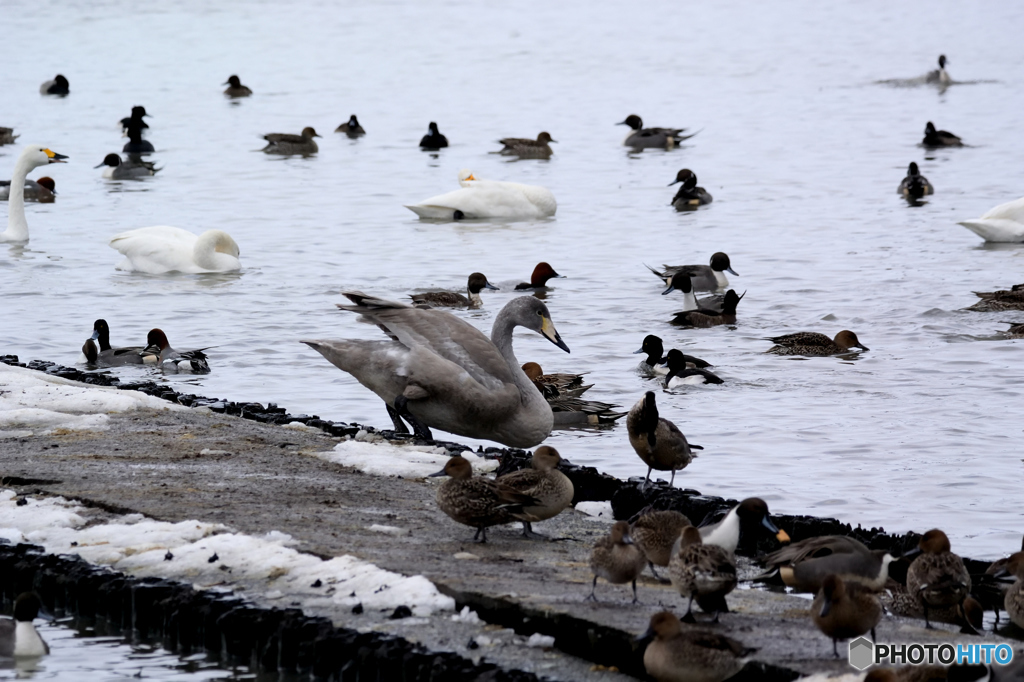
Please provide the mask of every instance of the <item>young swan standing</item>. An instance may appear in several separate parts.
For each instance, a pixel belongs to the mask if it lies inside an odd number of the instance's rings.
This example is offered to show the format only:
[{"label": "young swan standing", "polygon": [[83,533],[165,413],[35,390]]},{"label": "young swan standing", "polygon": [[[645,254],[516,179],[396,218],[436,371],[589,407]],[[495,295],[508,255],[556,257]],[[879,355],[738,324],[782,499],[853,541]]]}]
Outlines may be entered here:
[{"label": "young swan standing", "polygon": [[907,572],[906,587],[911,597],[917,600],[923,609],[927,628],[932,629],[929,619],[929,608],[938,609],[954,607],[962,603],[971,591],[971,578],[961,558],[952,552],[949,539],[944,532],[938,529],[932,529],[925,533],[920,540],[917,548],[904,554],[906,558],[915,557]]},{"label": "young swan standing", "polygon": [[641,511],[639,517],[634,520],[630,527],[630,535],[646,557],[652,573],[657,580],[664,583],[669,581],[658,576],[654,565],[668,567],[672,554],[673,545],[679,539],[683,528],[692,525],[686,516],[676,511],[667,510],[661,511],[653,511],[648,507]]},{"label": "young swan standing", "polygon": [[643,487],[648,486],[651,470],[672,471],[670,486],[674,484],[675,471],[686,467],[694,457],[692,449],[704,450],[702,446],[690,444],[680,430],[670,421],[659,416],[654,392],[648,391],[643,398],[634,405],[627,417],[627,429],[630,443],[639,457],[649,467]]},{"label": "young swan standing", "polygon": [[37,657],[49,654],[49,647],[36,630],[32,621],[37,617],[41,604],[39,597],[34,593],[23,593],[15,599],[14,619],[0,618],[0,657]]},{"label": "young swan standing", "polygon": [[649,675],[659,682],[721,682],[737,674],[745,663],[745,657],[754,652],[738,641],[722,635],[698,629],[688,629],[684,632],[680,620],[672,613],[664,611],[652,615],[648,630],[637,638],[637,642],[649,642],[643,657],[645,669]]},{"label": "young swan standing", "polygon": [[816,596],[811,608],[813,621],[821,632],[832,639],[835,657],[839,658],[837,647],[837,640],[858,637],[870,631],[872,640],[875,641],[875,627],[881,619],[882,606],[876,593],[864,585],[856,582],[845,582],[836,575],[829,575],[824,580],[821,589]]},{"label": "young swan standing", "polygon": [[736,565],[733,555],[717,545],[703,545],[699,530],[691,525],[682,529],[679,550],[670,560],[668,569],[671,582],[681,596],[689,599],[687,612],[683,618],[685,622],[696,622],[692,612],[692,604],[695,598],[703,611],[715,613],[713,622],[718,622],[719,612],[729,612],[725,596],[737,586]]},{"label": "young swan standing", "polygon": [[532,468],[519,470],[497,478],[495,482],[518,492],[533,497],[538,504],[523,506],[520,518],[523,524],[523,535],[528,538],[545,538],[543,535],[533,532],[531,524],[554,517],[570,505],[574,495],[574,487],[570,479],[557,469],[561,457],[556,449],[548,446],[540,446],[535,452],[532,458]]},{"label": "young swan standing", "polygon": [[590,566],[594,575],[591,594],[586,598],[598,601],[595,594],[597,579],[600,577],[613,584],[631,583],[633,592],[633,604],[639,603],[637,596],[636,580],[643,571],[646,561],[644,554],[634,543],[629,533],[629,525],[624,521],[619,521],[612,526],[610,533],[596,542],[591,553]]},{"label": "young swan standing", "polygon": [[440,485],[436,497],[438,507],[454,521],[477,529],[473,542],[486,543],[486,528],[511,523],[521,516],[524,506],[538,506],[540,501],[531,496],[517,491],[499,482],[483,477],[474,477],[471,464],[463,457],[458,456],[450,458],[444,468],[428,477],[447,476],[451,478]]}]

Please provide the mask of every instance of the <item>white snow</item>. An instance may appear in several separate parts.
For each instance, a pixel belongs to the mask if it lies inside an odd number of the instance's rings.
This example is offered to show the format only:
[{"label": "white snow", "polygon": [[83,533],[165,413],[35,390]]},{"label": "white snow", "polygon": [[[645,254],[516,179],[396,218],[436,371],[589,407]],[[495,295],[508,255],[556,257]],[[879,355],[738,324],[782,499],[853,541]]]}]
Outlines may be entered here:
[{"label": "white snow", "polygon": [[549,648],[554,647],[555,641],[555,637],[544,635],[540,633],[533,633],[529,638],[526,643],[528,647]]},{"label": "white snow", "polygon": [[475,611],[471,610],[469,606],[464,606],[460,612],[451,616],[451,621],[460,622],[471,624],[480,624],[482,622],[478,615]]},{"label": "white snow", "polygon": [[609,523],[614,523],[615,521],[610,501],[593,502],[595,501],[579,502],[575,507],[576,511],[586,514],[596,521],[605,521]]},{"label": "white snow", "polygon": [[101,430],[107,428],[109,414],[142,410],[183,410],[187,408],[135,391],[125,391],[114,388],[92,386],[21,367],[15,367],[0,363],[0,438],[48,434],[58,430]]},{"label": "white snow", "polygon": [[[341,441],[332,451],[316,453],[319,458],[342,465],[353,467],[372,475],[418,478],[426,477],[441,470],[450,457],[443,447],[438,447],[407,445],[395,445],[385,441],[367,442],[358,440]],[[462,456],[469,460],[476,474],[494,471],[498,466],[497,460],[481,458],[469,450],[463,452]]]}]

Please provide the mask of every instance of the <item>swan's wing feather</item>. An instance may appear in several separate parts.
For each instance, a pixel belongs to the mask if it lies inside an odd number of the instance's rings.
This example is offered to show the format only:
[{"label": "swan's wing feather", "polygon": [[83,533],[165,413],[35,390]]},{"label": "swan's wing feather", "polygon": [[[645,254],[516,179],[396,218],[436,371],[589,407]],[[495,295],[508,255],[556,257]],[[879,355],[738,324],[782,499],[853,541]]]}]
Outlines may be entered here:
[{"label": "swan's wing feather", "polygon": [[982,219],[1000,219],[1013,220],[1024,224],[1024,196],[1022,198],[999,205],[991,209],[982,216]]},{"label": "swan's wing feather", "polygon": [[117,267],[156,274],[175,270],[185,272],[195,269],[193,258],[196,235],[183,229],[169,226],[152,226],[121,233],[112,238],[109,245],[123,255],[131,267],[125,268],[123,263]]}]

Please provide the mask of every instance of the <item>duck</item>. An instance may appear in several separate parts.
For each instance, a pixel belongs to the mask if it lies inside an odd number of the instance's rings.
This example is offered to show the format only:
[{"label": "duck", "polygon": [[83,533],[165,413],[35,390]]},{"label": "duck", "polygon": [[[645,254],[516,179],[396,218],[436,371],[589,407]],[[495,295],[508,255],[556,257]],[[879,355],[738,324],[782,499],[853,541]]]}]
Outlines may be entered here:
[{"label": "duck", "polygon": [[696,310],[682,311],[675,313],[670,323],[686,327],[703,328],[729,324],[736,324],[737,319],[736,314],[737,305],[746,294],[738,295],[732,288],[726,292],[721,311],[708,308],[700,308]]},{"label": "duck", "polygon": [[69,83],[66,77],[58,73],[54,79],[45,82],[39,87],[40,94],[48,95],[65,96],[69,94]]},{"label": "duck", "polygon": [[133,126],[141,129],[145,129],[149,128],[148,124],[142,119],[145,117],[152,117],[146,111],[143,106],[137,105],[132,107],[131,116],[120,119],[120,124],[123,131],[127,132],[128,128]]},{"label": "duck", "polygon": [[482,544],[487,542],[486,528],[511,523],[517,520],[524,506],[539,506],[541,501],[497,481],[481,476],[474,476],[471,463],[460,455],[448,459],[443,469],[427,477],[449,477],[437,490],[436,499],[438,507],[450,518],[458,523],[476,528],[474,542]]},{"label": "duck", "polygon": [[[26,180],[24,184],[24,200],[40,203],[54,203],[56,194],[55,187],[55,181],[47,175],[34,180]],[[10,189],[11,180],[0,181],[0,201],[9,201]]]},{"label": "duck", "polygon": [[828,356],[850,352],[854,347],[866,351],[871,350],[860,342],[856,334],[848,330],[842,330],[832,339],[823,334],[815,332],[800,332],[774,337],[769,337],[765,339],[777,344],[765,352],[780,355]]},{"label": "duck", "polygon": [[676,179],[667,186],[682,183],[681,187],[673,198],[671,205],[678,211],[691,210],[695,207],[712,203],[713,198],[704,188],[697,186],[697,176],[689,169],[683,169],[677,172]]},{"label": "duck", "polygon": [[716,252],[711,257],[708,265],[681,265],[677,266],[663,265],[660,271],[646,265],[648,269],[658,277],[668,282],[677,272],[684,272],[690,277],[692,285],[695,291],[708,291],[712,292],[728,289],[729,281],[724,272],[739,276],[732,268],[729,256],[723,252]]},{"label": "duck", "polygon": [[961,138],[945,130],[937,130],[932,122],[930,121],[926,123],[925,135],[922,141],[922,145],[928,147],[963,146]]},{"label": "duck", "polygon": [[499,290],[499,288],[491,284],[483,273],[475,272],[468,277],[468,297],[454,292],[442,291],[428,292],[410,295],[410,297],[418,307],[431,307],[478,308],[482,306],[482,300],[479,293],[485,288],[493,290]]},{"label": "duck", "polygon": [[648,390],[627,414],[627,428],[629,441],[634,450],[643,462],[649,466],[643,487],[649,484],[651,471],[655,469],[662,471],[671,471],[670,487],[674,485],[675,472],[684,468],[691,462],[694,456],[692,450],[703,450],[702,446],[690,443],[674,423],[659,416],[654,392]]},{"label": "duck", "polygon": [[313,128],[307,126],[302,131],[300,135],[273,133],[262,136],[268,143],[261,151],[270,154],[307,156],[318,152],[318,146],[313,138],[320,137]]},{"label": "duck", "polygon": [[633,604],[639,604],[636,587],[636,581],[645,568],[646,560],[644,553],[637,547],[629,533],[629,524],[625,521],[617,521],[611,528],[608,535],[602,537],[594,544],[590,558],[590,567],[593,574],[592,590],[587,599],[597,602],[596,585],[599,577],[612,584],[632,583]]},{"label": "duck", "polygon": [[998,578],[1008,578],[1016,580],[1006,590],[1004,602],[1004,607],[1011,621],[1020,628],[1024,628],[1024,550],[1010,556],[1002,569],[998,570],[993,574]]},{"label": "duck", "polygon": [[552,410],[555,425],[564,426],[579,424],[595,426],[611,424],[627,414],[623,412],[618,412],[618,405],[584,399],[579,396],[594,385],[582,385],[582,375],[562,374],[553,374],[545,375],[540,365],[534,362],[527,362],[522,367],[523,371],[540,391]]},{"label": "duck", "polygon": [[140,158],[130,156],[128,162],[124,162],[118,154],[112,153],[106,155],[103,161],[93,168],[103,168],[102,177],[109,179],[124,179],[146,177],[154,175],[161,169],[155,168],[155,163],[144,161]]},{"label": "duck", "polygon": [[696,622],[692,612],[692,604],[695,599],[703,611],[715,613],[713,622],[718,622],[719,613],[729,611],[725,598],[737,585],[736,562],[733,554],[716,545],[703,543],[698,529],[691,525],[682,528],[678,548],[671,558],[668,567],[671,582],[682,597],[688,599],[687,612],[681,620],[685,622]]},{"label": "duck", "polygon": [[747,658],[754,650],[747,648],[740,642],[724,635],[704,630],[689,628],[684,630],[678,617],[666,610],[652,615],[647,631],[635,639],[639,643],[649,642],[643,656],[645,671],[657,682],[721,682],[734,676],[743,668]]},{"label": "duck", "polygon": [[966,308],[967,310],[987,312],[1011,310],[1024,310],[1024,284],[1016,284],[1009,290],[1001,290],[993,292],[973,292],[980,300],[973,305]]},{"label": "duck", "polygon": [[643,120],[638,116],[632,113],[623,121],[615,125],[626,125],[631,128],[631,132],[627,134],[623,144],[636,150],[651,148],[672,149],[676,144],[697,134],[685,135],[680,134],[687,129],[661,128],[643,128]]},{"label": "duck", "polygon": [[961,558],[952,552],[949,540],[945,533],[937,528],[928,531],[920,538],[917,548],[904,554],[905,558],[914,558],[907,572],[906,585],[908,593],[918,601],[924,613],[926,628],[932,629],[929,618],[929,608],[939,609],[951,607],[961,604],[971,591],[971,578]]},{"label": "duck", "polygon": [[665,378],[665,388],[673,388],[685,385],[720,384],[725,382],[715,374],[705,369],[691,368],[687,356],[677,349],[671,349],[667,355],[667,364],[669,371]]},{"label": "duck", "polygon": [[509,156],[517,156],[521,158],[528,158],[549,159],[553,152],[549,145],[556,142],[548,132],[540,132],[536,140],[525,138],[504,138],[498,141],[504,146],[497,154]]},{"label": "duck", "polygon": [[150,226],[120,233],[111,239],[109,245],[125,257],[115,268],[122,271],[161,274],[175,272],[191,274],[238,271],[241,267],[239,246],[228,233],[217,229],[208,230],[199,235],[177,227],[167,226]]},{"label": "duck", "polygon": [[[765,529],[773,534],[780,543],[790,542],[790,538],[786,530],[781,530],[772,522],[767,503],[761,498],[752,497],[745,499],[730,509],[724,517],[716,522],[698,527],[703,543],[709,545],[718,545],[733,555],[739,543],[741,530],[753,532]],[[673,549],[673,553],[678,553],[679,547],[678,542]]]},{"label": "duck", "polygon": [[171,347],[165,333],[160,328],[154,328],[147,334],[147,345],[142,351],[143,364],[155,364],[166,368],[170,367],[181,373],[209,373],[210,369],[205,351],[210,347],[185,351],[177,351]]},{"label": "duck", "polygon": [[345,133],[350,138],[356,138],[365,135],[365,131],[359,123],[355,114],[352,114],[347,122],[340,124],[335,130],[336,133]]},{"label": "duck", "polygon": [[947,60],[945,55],[940,55],[938,59],[939,68],[928,73],[925,79],[927,83],[933,84],[937,84],[944,87],[952,83],[952,80],[945,68]]},{"label": "duck", "polygon": [[[978,584],[974,586],[974,592],[980,601],[980,605],[984,608],[991,608],[995,614],[995,625],[997,629],[1000,621],[1000,611],[1004,606],[1005,599],[1009,584],[1004,580],[991,581],[997,576],[1004,579],[1011,576],[1005,568],[1012,557],[1004,557],[993,562],[987,567],[984,575],[978,580]],[[1024,541],[1022,541],[1021,552],[1024,553]],[[1024,325],[1021,332],[1024,333]]]},{"label": "duck", "polygon": [[846,582],[837,575],[832,574],[825,577],[811,607],[812,620],[821,632],[832,639],[835,657],[839,658],[837,646],[838,640],[858,637],[870,631],[872,640],[875,641],[875,628],[881,619],[882,613],[882,606],[877,593],[860,582]]},{"label": "duck", "polygon": [[[641,363],[642,370],[654,375],[667,375],[670,370],[667,364],[667,360],[664,356],[664,348],[663,341],[659,336],[649,334],[644,338],[641,348],[633,352],[633,354],[646,354],[647,356]],[[687,368],[696,368],[703,369],[713,365],[694,356],[683,354]]]},{"label": "duck", "polygon": [[688,517],[678,511],[670,510],[654,510],[649,506],[640,511],[630,525],[630,535],[637,546],[642,551],[655,578],[662,582],[670,582],[658,576],[654,566],[667,567],[672,557],[672,547],[685,527],[692,525]]},{"label": "duck", "polygon": [[1009,243],[1024,242],[1024,197],[1002,204],[989,210],[979,218],[962,221],[958,223],[983,238],[986,242]]},{"label": "duck", "polygon": [[541,366],[535,362],[526,362],[520,368],[545,396],[578,397],[594,386],[591,384],[584,384],[584,377],[588,372],[578,374],[566,373],[559,373],[545,374]]},{"label": "duck", "polygon": [[236,75],[232,75],[221,85],[228,85],[229,87],[225,89],[223,94],[231,98],[238,98],[247,97],[252,95],[252,90],[248,87],[242,84],[238,76]]},{"label": "duck", "polygon": [[930,182],[925,177],[920,174],[919,169],[916,162],[911,162],[908,168],[907,175],[901,182],[897,191],[908,200],[915,200],[934,193],[934,189]]},{"label": "duck", "polygon": [[21,594],[15,599],[13,619],[7,618],[0,618],[0,657],[12,658],[29,657],[39,657],[50,653],[49,647],[36,630],[33,621],[38,615],[41,605],[40,598],[35,593],[27,592]]},{"label": "duck", "polygon": [[0,146],[9,144],[13,144],[20,135],[14,135],[13,129],[8,127],[0,127]]},{"label": "duck", "polygon": [[548,280],[555,278],[564,278],[567,277],[558,273],[546,262],[540,262],[535,267],[533,271],[529,282],[523,282],[519,283],[515,286],[515,290],[520,291],[535,289],[546,289]]},{"label": "duck", "polygon": [[544,187],[511,182],[482,180],[470,175],[464,178],[460,172],[460,189],[426,199],[416,204],[404,206],[422,218],[440,220],[484,219],[488,218],[511,219],[526,219],[550,217],[556,213],[557,203],[551,191]]},{"label": "duck", "polygon": [[553,428],[553,415],[547,402],[521,369],[512,347],[513,329],[519,325],[537,333],[567,353],[569,348],[560,337],[545,304],[534,296],[519,296],[508,302],[496,316],[489,339],[469,323],[445,311],[420,309],[356,292],[342,292],[352,303],[337,305],[340,309],[358,314],[383,329],[392,339],[388,341],[350,340],[303,340],[338,368],[350,374],[385,401],[397,432],[409,433],[402,420],[409,421],[418,437],[433,441],[430,426],[464,437],[492,440],[513,447],[534,447],[545,440]]},{"label": "duck", "polygon": [[666,295],[674,291],[680,291],[683,295],[683,312],[690,311],[695,311],[700,308],[694,293],[690,276],[686,272],[680,271],[674,274],[669,278],[667,286],[662,292],[662,295]]},{"label": "duck", "polygon": [[575,491],[570,479],[557,468],[562,459],[557,450],[549,446],[541,446],[535,450],[531,460],[532,468],[522,469],[497,478],[496,482],[535,499],[537,503],[522,506],[520,519],[523,525],[523,535],[528,538],[541,538],[546,537],[532,531],[532,523],[550,519],[559,514],[571,504]]},{"label": "duck", "polygon": [[446,137],[438,131],[438,123],[431,121],[428,126],[428,133],[421,138],[419,145],[423,150],[434,151],[448,147],[448,141]]},{"label": "duck", "polygon": [[44,146],[29,144],[24,147],[15,164],[10,186],[8,205],[8,225],[6,230],[0,234],[0,243],[9,243],[14,242],[21,243],[29,241],[29,235],[28,226],[24,210],[25,183],[28,172],[37,167],[55,163],[64,163],[68,157],[57,153]]},{"label": "duck", "polygon": [[846,582],[860,582],[875,592],[884,589],[888,576],[888,567],[895,557],[883,550],[871,550],[858,540],[847,536],[829,535],[813,537],[791,544],[768,555],[765,560],[766,567],[773,572],[777,571],[784,583],[795,591],[814,594],[820,590],[825,576],[836,574]]},{"label": "duck", "polygon": [[132,155],[138,155],[153,153],[156,149],[150,141],[143,139],[142,134],[143,127],[148,127],[143,123],[132,121],[125,130],[129,140],[122,148],[122,152]]},{"label": "duck", "polygon": [[112,348],[109,339],[109,327],[105,319],[98,319],[94,322],[93,335],[84,344],[82,350],[88,364],[105,367],[139,364],[143,364],[143,347],[130,347]]}]

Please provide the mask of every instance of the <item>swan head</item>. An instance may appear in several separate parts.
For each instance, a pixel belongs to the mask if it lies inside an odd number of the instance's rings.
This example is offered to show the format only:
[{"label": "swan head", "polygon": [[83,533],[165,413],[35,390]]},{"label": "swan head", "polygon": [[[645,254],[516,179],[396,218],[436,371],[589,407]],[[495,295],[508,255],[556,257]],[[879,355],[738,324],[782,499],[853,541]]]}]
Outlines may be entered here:
[{"label": "swan head", "polygon": [[239,77],[236,75],[231,75],[227,81],[222,85],[229,85],[232,87],[238,88],[242,86]]},{"label": "swan head", "polygon": [[458,173],[458,180],[461,185],[465,182],[479,180],[474,176],[473,172],[467,169],[461,169]]},{"label": "swan head", "polygon": [[548,132],[542,132],[538,135],[537,142],[542,143],[558,143],[551,136]]},{"label": "swan head", "polygon": [[64,163],[67,156],[54,152],[48,148],[41,145],[34,145],[30,144],[25,146],[19,158],[18,164],[24,163],[28,169],[34,168],[54,163]]},{"label": "swan head", "polygon": [[527,328],[538,333],[566,352],[571,352],[567,345],[563,342],[554,325],[547,307],[540,299],[532,296],[522,296],[512,301],[506,305],[506,309],[511,309],[514,324]]},{"label": "swan head", "polygon": [[234,239],[227,233],[221,230],[207,230],[200,238],[200,240],[210,244],[214,252],[225,254],[233,257],[238,258],[240,254],[240,250]]},{"label": "swan head", "polygon": [[696,187],[697,177],[690,169],[681,169],[677,174],[676,179],[667,186],[670,186],[682,182],[684,189],[692,189]]},{"label": "swan head", "polygon": [[634,130],[638,130],[642,128],[642,118],[634,114],[630,114],[624,121],[618,123],[617,125],[626,125]]},{"label": "swan head", "polygon": [[99,168],[105,166],[118,167],[121,163],[121,159],[118,154],[111,153],[106,155],[102,162],[93,168]]},{"label": "swan head", "polygon": [[313,127],[306,126],[302,131],[301,136],[307,140],[311,140],[315,137],[322,137],[318,135]]}]

